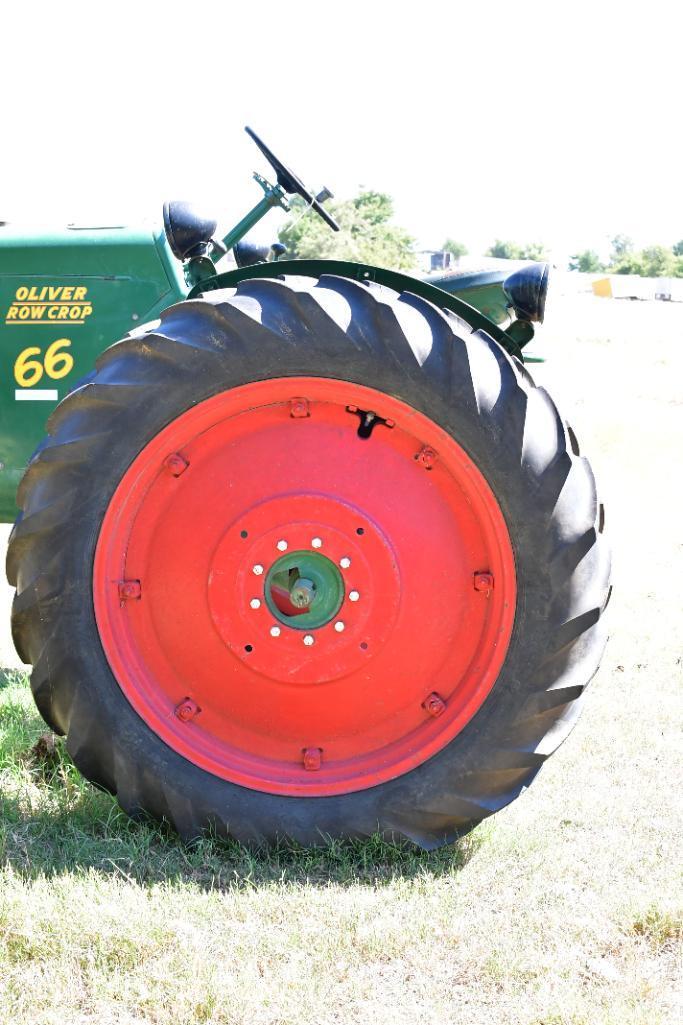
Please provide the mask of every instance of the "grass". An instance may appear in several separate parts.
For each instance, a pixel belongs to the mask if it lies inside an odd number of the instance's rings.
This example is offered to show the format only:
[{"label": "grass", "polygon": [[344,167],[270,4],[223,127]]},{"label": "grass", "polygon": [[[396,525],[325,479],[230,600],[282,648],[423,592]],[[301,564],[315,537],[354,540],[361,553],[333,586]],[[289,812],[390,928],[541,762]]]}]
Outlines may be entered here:
[{"label": "grass", "polygon": [[290,844],[249,851],[229,842],[208,839],[187,848],[157,824],[129,822],[110,798],[91,787],[74,770],[60,743],[38,756],[31,752],[45,729],[32,703],[24,673],[7,670],[0,680],[0,1022],[4,1025],[126,1025],[130,1023],[243,1025],[433,1023],[482,1025],[670,1025],[683,1015],[683,881],[681,876],[683,680],[679,588],[683,569],[678,488],[674,470],[679,453],[683,310],[676,306],[577,299],[556,303],[546,348],[553,361],[535,374],[562,398],[602,484],[617,557],[611,643],[576,730],[523,797],[455,847],[428,853],[379,841],[335,843],[308,852]]}]

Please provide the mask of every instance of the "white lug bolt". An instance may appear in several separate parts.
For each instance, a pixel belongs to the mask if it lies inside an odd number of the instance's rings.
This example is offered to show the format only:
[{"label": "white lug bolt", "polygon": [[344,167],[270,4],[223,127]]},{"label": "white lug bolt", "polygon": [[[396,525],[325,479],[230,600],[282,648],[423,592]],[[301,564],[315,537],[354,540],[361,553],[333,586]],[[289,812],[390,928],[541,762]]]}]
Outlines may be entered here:
[{"label": "white lug bolt", "polygon": [[306,634],[303,638],[303,642],[305,646],[310,646],[314,644],[314,637],[310,634]]},{"label": "white lug bolt", "polygon": [[340,559],[340,564],[341,568],[346,569],[350,568],[351,562],[351,558],[345,556]]},{"label": "white lug bolt", "polygon": [[314,537],[311,542],[311,546],[315,549],[321,548],[323,543],[321,538],[317,537]]},{"label": "white lug bolt", "polygon": [[260,608],[261,604],[261,603],[260,599],[256,598],[252,598],[250,601],[250,606],[252,609],[256,609]]},{"label": "white lug bolt", "polygon": [[288,547],[288,544],[286,540],[282,539],[278,541],[276,546],[279,551],[286,551]]},{"label": "white lug bolt", "polygon": [[353,602],[357,602],[360,598],[360,594],[357,590],[353,590],[349,592],[349,600]]},{"label": "white lug bolt", "polygon": [[280,636],[281,632],[281,628],[279,626],[275,625],[270,628],[270,633],[272,637],[276,637]]},{"label": "white lug bolt", "polygon": [[334,626],[335,631],[339,633],[343,632],[345,628],[345,624],[341,621],[337,621]]},{"label": "white lug bolt", "polygon": [[257,564],[253,566],[253,573],[258,576],[262,574],[264,569],[263,565]]}]

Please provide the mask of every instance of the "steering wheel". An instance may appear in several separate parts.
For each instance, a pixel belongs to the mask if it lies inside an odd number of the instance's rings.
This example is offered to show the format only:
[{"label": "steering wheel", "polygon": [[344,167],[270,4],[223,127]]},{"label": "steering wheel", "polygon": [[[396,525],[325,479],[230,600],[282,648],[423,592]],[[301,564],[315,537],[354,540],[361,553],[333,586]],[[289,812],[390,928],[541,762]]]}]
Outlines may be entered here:
[{"label": "steering wheel", "polygon": [[297,194],[302,197],[311,208],[335,231],[340,231],[340,226],[329,214],[305,186],[298,176],[279,160],[250,127],[245,126],[245,131],[255,143],[272,167],[276,173],[278,185],[288,194]]}]

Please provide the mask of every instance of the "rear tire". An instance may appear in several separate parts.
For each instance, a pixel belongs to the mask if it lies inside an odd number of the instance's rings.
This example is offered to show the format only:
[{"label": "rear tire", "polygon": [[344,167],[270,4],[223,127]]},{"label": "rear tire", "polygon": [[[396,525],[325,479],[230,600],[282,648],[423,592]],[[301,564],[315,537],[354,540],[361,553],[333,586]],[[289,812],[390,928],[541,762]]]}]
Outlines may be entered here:
[{"label": "rear tire", "polygon": [[[609,557],[591,469],[546,392],[486,334],[417,297],[332,276],[314,279],[256,280],[169,308],[158,323],[139,329],[101,355],[95,372],[57,408],[48,425],[49,435],[34,456],[19,489],[20,518],[13,529],[8,556],[8,579],[17,588],[11,624],[19,656],[33,667],[31,685],[40,713],[56,732],[66,735],[69,753],[86,778],[114,793],[129,815],[145,812],[169,822],[186,838],[210,828],[243,841],[269,841],[284,835],[308,845],[327,835],[405,837],[428,849],[453,840],[519,795],[575,724],[583,691],[597,669],[606,638],[602,616],[609,594]],[[516,603],[507,636],[500,627],[501,663],[480,705],[442,746],[394,777],[315,793],[244,785],[207,770],[153,729],[113,670],[115,650],[102,632],[101,579],[93,575],[100,538],[122,479],[159,434],[202,403],[257,383],[288,378],[317,378],[367,386],[423,416],[464,451],[490,487],[506,526],[514,559]],[[430,676],[423,681],[425,696],[433,690]],[[445,607],[443,595],[435,595],[434,608]],[[364,481],[357,481],[361,509]]]}]

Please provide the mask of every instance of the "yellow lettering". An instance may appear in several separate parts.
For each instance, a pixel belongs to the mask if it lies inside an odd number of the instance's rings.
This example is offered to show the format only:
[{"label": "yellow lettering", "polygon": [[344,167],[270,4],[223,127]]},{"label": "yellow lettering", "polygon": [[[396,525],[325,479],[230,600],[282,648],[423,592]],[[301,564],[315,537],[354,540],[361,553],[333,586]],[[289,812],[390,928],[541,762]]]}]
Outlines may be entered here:
[{"label": "yellow lettering", "polygon": [[37,300],[41,298],[38,293],[36,286],[31,286],[28,295],[28,300],[33,301]]},{"label": "yellow lettering", "polygon": [[17,307],[13,305],[8,308],[6,319],[7,321],[16,319],[17,313]]},{"label": "yellow lettering", "polygon": [[22,301],[28,299],[28,288],[24,286],[17,288],[16,295],[16,299]]},{"label": "yellow lettering", "polygon": [[67,319],[69,311],[69,306],[60,306],[58,309],[57,319],[61,320],[63,319]]},{"label": "yellow lettering", "polygon": [[73,287],[62,287],[62,293],[61,297],[62,301],[68,301],[72,300],[73,296],[73,291],[74,291]]},{"label": "yellow lettering", "polygon": [[55,320],[58,312],[58,307],[54,306],[49,306],[47,310],[47,316],[49,320]]},{"label": "yellow lettering", "polygon": [[92,305],[87,305],[81,306],[83,319],[84,319],[91,314],[93,309]]},{"label": "yellow lettering", "polygon": [[20,306],[18,314],[18,319],[23,320],[28,320],[30,313],[30,306]]},{"label": "yellow lettering", "polygon": [[59,298],[61,290],[61,286],[50,286],[48,289],[48,297],[51,302]]},{"label": "yellow lettering", "polygon": [[73,299],[76,301],[80,301],[84,300],[87,293],[87,287],[75,287],[74,292]]},{"label": "yellow lettering", "polygon": [[30,307],[30,319],[34,320],[38,320],[42,319],[45,309],[45,305],[35,305]]}]

